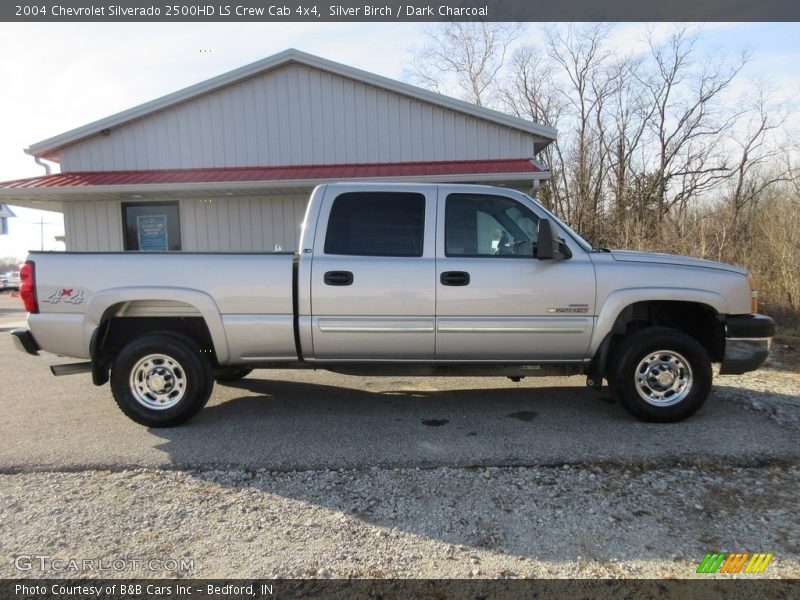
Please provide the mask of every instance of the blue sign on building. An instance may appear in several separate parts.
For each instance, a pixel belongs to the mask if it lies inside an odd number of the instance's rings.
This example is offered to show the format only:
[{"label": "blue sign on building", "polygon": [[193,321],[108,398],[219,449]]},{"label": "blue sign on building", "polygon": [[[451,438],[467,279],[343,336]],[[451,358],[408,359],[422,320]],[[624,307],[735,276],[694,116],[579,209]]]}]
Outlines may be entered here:
[{"label": "blue sign on building", "polygon": [[146,216],[137,216],[137,222],[139,249],[141,251],[167,251],[168,247],[167,230],[167,219],[166,215],[150,215]]}]

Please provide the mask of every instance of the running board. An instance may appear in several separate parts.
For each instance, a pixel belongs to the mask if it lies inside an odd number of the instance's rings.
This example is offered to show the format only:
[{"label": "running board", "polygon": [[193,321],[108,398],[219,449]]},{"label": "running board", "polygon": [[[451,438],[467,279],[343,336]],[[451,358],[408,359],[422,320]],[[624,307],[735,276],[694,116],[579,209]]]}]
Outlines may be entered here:
[{"label": "running board", "polygon": [[91,372],[92,368],[92,362],[82,362],[80,363],[74,363],[55,365],[53,365],[49,368],[54,376],[61,376]]}]

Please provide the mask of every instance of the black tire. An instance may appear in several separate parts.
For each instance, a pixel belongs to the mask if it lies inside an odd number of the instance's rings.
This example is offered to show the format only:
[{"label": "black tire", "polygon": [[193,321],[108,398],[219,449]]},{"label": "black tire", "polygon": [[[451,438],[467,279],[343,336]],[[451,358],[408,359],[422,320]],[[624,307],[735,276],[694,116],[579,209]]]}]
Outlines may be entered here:
[{"label": "black tire", "polygon": [[239,381],[251,373],[254,369],[243,367],[220,367],[215,370],[214,377],[215,381],[222,383]]},{"label": "black tire", "polygon": [[614,353],[609,375],[610,386],[621,403],[632,415],[644,421],[665,423],[681,421],[695,413],[703,404],[710,393],[712,381],[711,365],[707,352],[699,342],[687,334],[677,330],[661,327],[650,327],[633,333],[621,343]]},{"label": "black tire", "polygon": [[139,338],[126,345],[112,363],[110,381],[113,395],[119,407],[126,415],[137,423],[151,427],[170,427],[186,422],[204,407],[213,389],[213,368],[201,354],[199,346],[190,338],[170,333],[152,333]]}]

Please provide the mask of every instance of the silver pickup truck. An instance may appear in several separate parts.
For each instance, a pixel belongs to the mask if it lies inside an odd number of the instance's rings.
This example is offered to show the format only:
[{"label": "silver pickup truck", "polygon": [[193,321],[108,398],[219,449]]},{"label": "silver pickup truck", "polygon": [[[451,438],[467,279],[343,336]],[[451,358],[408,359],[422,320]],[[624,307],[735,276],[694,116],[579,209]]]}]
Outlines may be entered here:
[{"label": "silver pickup truck", "polygon": [[298,253],[31,253],[22,270],[21,296],[29,313],[28,328],[11,332],[19,348],[35,356],[41,350],[87,361],[51,367],[55,375],[89,371],[96,386],[109,382],[118,407],[136,422],[153,427],[178,425],[203,408],[216,381],[244,378],[253,368],[321,368],[354,375],[499,375],[516,380],[533,375],[586,374],[588,386],[599,387],[604,379],[626,409],[640,419],[663,422],[680,421],[697,411],[708,395],[712,384],[711,362],[721,363],[720,375],[754,370],[766,359],[775,325],[770,318],[757,314],[754,279],[740,267],[693,258],[594,248],[532,198],[511,189],[467,185],[356,183],[318,185],[309,200]]}]

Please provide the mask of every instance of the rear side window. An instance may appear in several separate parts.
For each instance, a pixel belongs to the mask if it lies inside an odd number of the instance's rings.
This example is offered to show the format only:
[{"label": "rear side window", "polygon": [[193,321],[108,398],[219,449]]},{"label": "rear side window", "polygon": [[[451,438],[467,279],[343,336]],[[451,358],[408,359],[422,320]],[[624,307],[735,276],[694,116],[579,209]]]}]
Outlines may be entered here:
[{"label": "rear side window", "polygon": [[425,196],[417,193],[393,192],[352,192],[339,195],[333,203],[327,228],[324,254],[403,257],[418,257],[423,255]]}]

